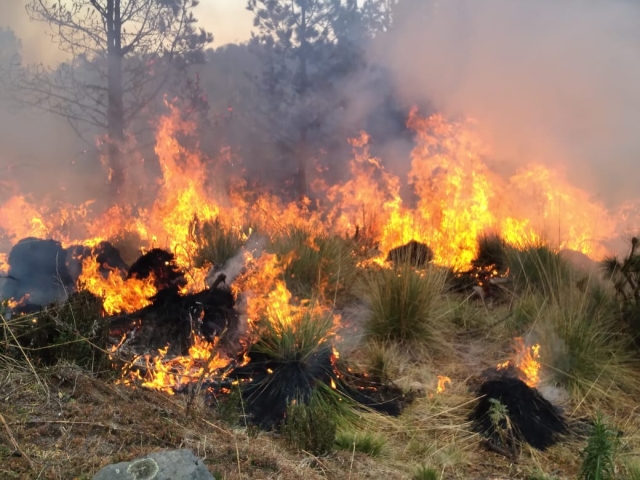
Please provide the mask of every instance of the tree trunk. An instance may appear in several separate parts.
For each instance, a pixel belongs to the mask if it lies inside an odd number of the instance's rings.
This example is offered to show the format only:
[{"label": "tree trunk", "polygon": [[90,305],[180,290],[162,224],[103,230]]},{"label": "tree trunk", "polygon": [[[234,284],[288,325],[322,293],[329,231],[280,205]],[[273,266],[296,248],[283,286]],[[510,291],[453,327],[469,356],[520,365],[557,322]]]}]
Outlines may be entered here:
[{"label": "tree trunk", "polygon": [[109,144],[108,151],[110,174],[110,193],[115,199],[124,185],[125,178],[124,171],[124,165],[121,148],[124,137],[124,120],[122,74],[121,21],[120,0],[107,0],[107,39],[108,45],[107,49],[108,59],[108,104],[107,115]]},{"label": "tree trunk", "polygon": [[[302,198],[307,196],[307,180],[306,176],[308,151],[308,122],[306,111],[302,116],[302,123],[300,127],[298,147],[296,153],[298,160],[297,175],[295,181],[297,195]],[[301,13],[299,63],[299,78],[298,93],[304,99],[307,94],[309,86],[307,65],[308,61],[308,41],[306,36],[307,30],[307,18],[306,3],[302,1],[301,8]]]}]

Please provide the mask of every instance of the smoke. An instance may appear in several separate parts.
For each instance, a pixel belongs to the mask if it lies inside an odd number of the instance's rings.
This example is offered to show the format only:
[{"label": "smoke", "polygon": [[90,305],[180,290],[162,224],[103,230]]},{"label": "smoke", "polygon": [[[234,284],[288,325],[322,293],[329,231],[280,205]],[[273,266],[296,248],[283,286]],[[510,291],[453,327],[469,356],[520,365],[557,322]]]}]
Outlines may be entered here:
[{"label": "smoke", "polygon": [[597,194],[595,199],[611,205],[638,193],[634,182],[627,181],[640,153],[637,132],[640,126],[640,32],[637,28],[640,18],[640,3],[623,0],[596,1],[518,0],[405,0],[399,3],[395,18],[395,28],[376,47],[374,55],[391,69],[396,90],[407,102],[427,102],[449,116],[468,115],[474,117],[495,150],[495,166],[512,169],[534,161],[557,167],[565,167],[572,182]]}]

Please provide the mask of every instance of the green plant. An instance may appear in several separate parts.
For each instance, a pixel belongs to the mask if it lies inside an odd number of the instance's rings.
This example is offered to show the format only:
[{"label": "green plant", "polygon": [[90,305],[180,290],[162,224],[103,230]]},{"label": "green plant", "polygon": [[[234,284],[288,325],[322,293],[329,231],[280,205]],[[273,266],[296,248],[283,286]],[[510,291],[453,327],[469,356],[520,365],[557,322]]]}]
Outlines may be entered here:
[{"label": "green plant", "polygon": [[377,270],[369,272],[365,280],[363,296],[367,307],[367,318],[364,326],[365,334],[372,340],[380,342],[394,341],[404,344],[414,343],[435,346],[440,344],[442,326],[438,324],[438,302],[442,297],[445,281],[445,273],[434,268],[418,272],[407,264],[401,264],[398,268]]},{"label": "green plant", "polygon": [[421,465],[415,469],[412,476],[412,480],[439,480],[441,476],[439,472],[435,469],[431,467],[425,465]]},{"label": "green plant", "polygon": [[315,235],[311,232],[302,228],[292,227],[273,241],[270,249],[281,257],[290,256],[284,272],[287,286],[293,294],[306,298],[310,298],[315,295],[323,295],[332,301],[337,294],[346,294],[353,283],[357,274],[354,254],[355,244],[350,240],[334,235]]},{"label": "green plant", "polygon": [[336,433],[336,424],[333,418],[333,413],[325,406],[312,400],[308,405],[296,402],[291,403],[287,409],[286,421],[282,427],[281,432],[286,442],[292,447],[296,449],[310,452],[316,455],[323,455],[328,453],[333,450]]},{"label": "green plant", "polygon": [[366,433],[359,434],[354,432],[339,432],[335,440],[337,448],[341,450],[353,451],[354,450],[372,457],[379,457],[382,453],[386,444],[385,439],[377,435]]},{"label": "green plant", "polygon": [[587,445],[581,453],[582,458],[582,462],[579,474],[579,480],[613,480],[616,476],[615,457],[619,442],[616,432],[605,423],[599,414],[595,420],[593,426]]},{"label": "green plant", "polygon": [[512,457],[518,456],[519,448],[516,439],[516,433],[510,419],[507,407],[498,400],[490,397],[491,406],[488,413],[492,426],[491,439],[496,446]]},{"label": "green plant", "polygon": [[48,365],[64,360],[95,372],[101,371],[107,366],[108,360],[107,350],[109,338],[109,321],[102,316],[102,300],[87,291],[80,291],[69,296],[68,301],[60,305],[52,305],[38,314],[14,318],[8,325],[13,331],[20,343],[33,359]]},{"label": "green plant", "polygon": [[580,292],[569,286],[558,290],[556,294],[562,301],[548,301],[539,307],[538,315],[539,323],[534,327],[540,336],[540,357],[554,381],[568,389],[569,393],[577,398],[586,395],[608,395],[615,394],[612,386],[633,390],[638,388],[636,377],[637,363],[630,348],[631,338],[622,331],[619,326],[617,310],[604,295],[592,295],[590,291]]},{"label": "green plant", "polygon": [[529,246],[519,248],[511,247],[507,248],[506,253],[510,275],[513,279],[516,287],[520,291],[529,289],[543,293],[546,297],[552,297],[558,292],[558,288],[572,282],[572,271],[567,260],[548,246],[543,244],[534,244]]},{"label": "green plant", "polygon": [[194,265],[199,268],[208,263],[217,266],[222,266],[228,260],[234,256],[243,245],[247,234],[242,230],[233,228],[223,225],[221,221],[217,218],[212,221],[201,222],[196,219],[191,226],[191,235],[197,246],[194,259]]}]

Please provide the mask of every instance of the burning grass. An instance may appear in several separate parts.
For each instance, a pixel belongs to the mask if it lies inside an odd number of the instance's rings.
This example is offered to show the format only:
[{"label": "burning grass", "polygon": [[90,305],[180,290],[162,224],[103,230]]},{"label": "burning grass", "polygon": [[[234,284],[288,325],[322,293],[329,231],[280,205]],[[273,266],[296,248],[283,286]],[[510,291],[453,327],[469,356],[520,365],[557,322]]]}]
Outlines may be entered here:
[{"label": "burning grass", "polygon": [[[67,246],[82,243],[91,251],[76,287],[101,297],[112,326],[126,329],[115,343],[140,346],[145,374],[116,386],[87,374],[88,363],[62,353],[72,343],[95,352],[94,337],[80,328],[75,304],[47,313],[55,334],[62,332],[56,322],[74,326],[74,337],[46,336],[52,361],[74,361],[85,369],[61,364],[44,368],[33,360],[38,351],[19,341],[19,331],[31,317],[6,321],[0,359],[9,371],[1,386],[8,394],[2,407],[12,451],[0,450],[7,477],[42,472],[50,479],[86,475],[104,464],[163,447],[189,446],[224,470],[221,477],[340,478],[477,478],[495,475],[523,477],[545,465],[568,477],[576,477],[578,444],[562,443],[542,453],[518,450],[518,467],[507,457],[484,449],[468,418],[478,401],[473,375],[505,361],[505,347],[521,336],[526,362],[513,361],[507,387],[524,383],[569,390],[568,418],[589,414],[596,405],[624,416],[626,452],[638,452],[635,396],[639,391],[635,355],[609,292],[597,293],[582,282],[579,289],[566,259],[557,253],[561,247],[598,255],[595,231],[609,229],[604,210],[540,165],[527,167],[505,182],[483,162],[485,148],[469,122],[449,123],[439,115],[424,118],[413,110],[408,125],[417,134],[409,182],[416,196],[415,208],[402,203],[401,180],[385,170],[382,161],[369,155],[367,134],[350,141],[355,150],[348,181],[331,186],[313,202],[289,202],[262,191],[250,192],[234,181],[224,193],[210,190],[200,152],[183,147],[177,139],[195,126],[184,123],[174,107],[159,123],[156,149],[162,172],[159,193],[151,205],[138,211],[116,206],[90,222],[84,210],[71,217],[33,208],[21,197],[2,206],[1,227],[17,238],[35,234],[60,239],[54,246],[59,256],[74,251]],[[92,247],[117,236],[136,238],[125,259],[133,264],[142,246],[157,254],[158,242],[172,257],[159,256],[160,266],[171,267],[168,283],[162,275],[127,275],[123,266],[105,266]],[[569,212],[571,236],[554,238],[553,247],[542,244],[528,205],[540,205],[542,224],[558,221],[557,212]],[[507,446],[516,408],[502,397],[506,412],[493,408]],[[84,240],[78,243],[60,220],[68,217],[86,223]],[[271,241],[267,249],[248,247],[251,224]],[[56,258],[48,258],[45,282],[58,295]],[[345,315],[357,300],[365,304],[363,323]],[[210,280],[229,281],[205,290],[206,262],[214,266]],[[251,428],[253,423],[280,430],[281,438]],[[212,399],[219,422],[213,423],[208,401]],[[524,364],[538,365],[533,377]],[[234,326],[233,341],[223,341]],[[73,290],[70,273],[63,283]]]},{"label": "burning grass", "polygon": [[277,236],[272,243],[270,250],[282,257],[291,257],[284,270],[286,285],[293,294],[309,299],[313,296],[324,295],[328,301],[334,301],[338,295],[347,295],[357,276],[356,261],[354,254],[355,245],[351,241],[335,235],[313,234],[310,230],[298,227],[292,227],[287,231]]}]

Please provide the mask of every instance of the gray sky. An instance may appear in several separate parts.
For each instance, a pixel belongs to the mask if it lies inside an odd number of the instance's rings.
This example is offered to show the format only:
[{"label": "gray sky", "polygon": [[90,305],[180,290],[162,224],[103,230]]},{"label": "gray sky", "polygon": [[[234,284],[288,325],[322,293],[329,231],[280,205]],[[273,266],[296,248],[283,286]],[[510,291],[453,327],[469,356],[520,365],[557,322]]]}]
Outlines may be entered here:
[{"label": "gray sky", "polygon": [[[214,34],[214,46],[241,41],[248,39],[252,24],[252,14],[245,9],[246,0],[202,0],[195,12],[195,15],[201,25]],[[25,11],[26,0],[0,0],[0,26],[11,27],[22,40],[24,57],[29,62],[51,62],[61,59],[57,47],[46,34],[47,24],[36,22],[30,22]]]}]

